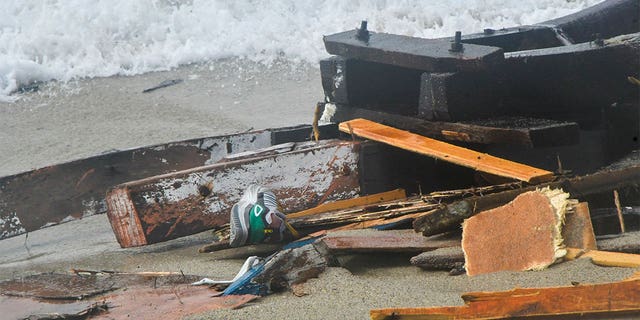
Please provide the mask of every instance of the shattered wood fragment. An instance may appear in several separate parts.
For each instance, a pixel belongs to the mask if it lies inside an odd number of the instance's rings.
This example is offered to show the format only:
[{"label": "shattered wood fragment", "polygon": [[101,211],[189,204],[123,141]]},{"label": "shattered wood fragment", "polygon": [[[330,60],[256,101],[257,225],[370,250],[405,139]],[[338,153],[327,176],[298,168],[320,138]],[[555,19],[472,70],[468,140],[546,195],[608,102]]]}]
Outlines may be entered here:
[{"label": "shattered wood fragment", "polygon": [[368,230],[364,231],[352,231],[330,232],[323,238],[319,241],[323,242],[329,252],[333,254],[347,254],[358,253],[381,252],[420,252],[432,250],[445,247],[459,246],[460,241],[455,239],[440,240],[427,238],[410,230],[391,230],[385,231]]},{"label": "shattered wood fragment", "polygon": [[465,256],[465,268],[469,276],[500,271],[513,271],[536,270],[544,269],[566,254],[562,246],[561,228],[567,208],[574,206],[578,202],[568,199],[569,195],[561,190],[552,190],[547,188],[542,190],[529,192],[522,194],[512,201],[504,206],[482,212],[464,221],[463,225],[462,246]]},{"label": "shattered wood fragment", "polygon": [[410,259],[411,264],[424,269],[433,270],[449,270],[463,268],[465,263],[464,252],[460,246],[451,246],[453,247],[440,248],[430,251],[424,252]]},{"label": "shattered wood fragment", "polygon": [[501,319],[517,317],[551,317],[570,318],[596,316],[611,318],[615,316],[637,317],[640,313],[640,279],[619,282],[559,287],[520,289],[498,292],[484,292],[466,293],[462,297],[465,302],[464,306],[451,307],[374,309],[369,312],[372,320],[395,319]]},{"label": "shattered wood fragment", "polygon": [[329,140],[314,144],[312,148],[269,156],[241,160],[200,167],[122,184],[114,188],[107,193],[108,216],[117,239],[122,247],[137,246],[164,241],[192,234],[229,223],[229,211],[250,184],[258,184],[269,188],[274,192],[285,212],[295,211],[314,206],[321,202],[339,200],[352,197],[359,193],[358,174],[358,143]]},{"label": "shattered wood fragment", "polygon": [[564,239],[564,243],[567,247],[593,250],[597,249],[595,236],[592,225],[588,204],[586,202],[582,202],[574,206],[572,212],[567,212],[565,219],[564,226],[562,230],[562,238]]},{"label": "shattered wood fragment", "polygon": [[327,227],[350,223],[362,222],[377,219],[387,219],[402,216],[413,213],[429,211],[441,206],[436,203],[427,203],[419,199],[409,199],[401,201],[391,201],[383,203],[329,212],[319,213],[315,215],[296,218],[291,219],[290,222],[296,229],[303,229],[317,227]]},{"label": "shattered wood fragment", "polygon": [[593,250],[585,250],[573,248],[568,248],[568,260],[572,260],[578,258],[590,258],[593,263],[600,266],[609,267],[613,267],[636,268],[640,267],[640,255],[634,254]]},{"label": "shattered wood fragment", "polygon": [[406,192],[402,189],[397,189],[391,191],[349,199],[322,204],[316,207],[294,213],[288,214],[286,218],[297,218],[314,214],[361,206],[365,206],[383,202],[397,200],[406,198]]},{"label": "shattered wood fragment", "polygon": [[588,195],[611,191],[611,190],[640,183],[640,164],[626,167],[604,170],[588,175],[567,179],[563,179],[549,183],[500,192],[487,195],[467,198],[444,206],[428,215],[425,215],[414,221],[413,225],[416,232],[421,232],[426,236],[441,233],[458,227],[463,220],[470,217],[479,212],[495,208],[510,202],[520,194],[544,187],[560,188],[570,193],[573,198],[581,198]]},{"label": "shattered wood fragment", "polygon": [[478,152],[401,130],[364,119],[356,119],[341,123],[339,127],[342,132],[349,132],[348,127],[352,127],[354,134],[362,137],[384,143],[407,150],[474,169],[480,171],[500,176],[533,183],[549,181],[553,179],[554,173]]}]

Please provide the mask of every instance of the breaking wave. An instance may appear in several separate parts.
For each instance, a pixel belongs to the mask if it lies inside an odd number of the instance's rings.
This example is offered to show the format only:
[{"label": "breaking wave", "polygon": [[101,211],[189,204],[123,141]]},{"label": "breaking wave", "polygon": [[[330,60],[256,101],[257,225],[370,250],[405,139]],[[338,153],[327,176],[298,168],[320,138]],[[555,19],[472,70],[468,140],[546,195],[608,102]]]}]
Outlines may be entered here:
[{"label": "breaking wave", "polygon": [[436,1],[402,0],[389,1],[377,0],[323,0],[239,0],[235,1],[171,0],[5,0],[0,15],[0,101],[11,101],[17,99],[9,93],[33,81],[68,80],[86,77],[101,77],[115,75],[131,75],[170,69],[183,64],[196,63],[234,56],[250,59],[268,65],[277,59],[314,64],[326,55],[322,41],[323,35],[356,28],[363,19],[369,20],[369,30],[423,37],[439,37],[452,35],[456,29],[465,33],[476,32],[488,27],[497,28],[534,23],[569,14],[599,2],[599,0],[545,0],[531,1],[509,0],[444,0]]}]

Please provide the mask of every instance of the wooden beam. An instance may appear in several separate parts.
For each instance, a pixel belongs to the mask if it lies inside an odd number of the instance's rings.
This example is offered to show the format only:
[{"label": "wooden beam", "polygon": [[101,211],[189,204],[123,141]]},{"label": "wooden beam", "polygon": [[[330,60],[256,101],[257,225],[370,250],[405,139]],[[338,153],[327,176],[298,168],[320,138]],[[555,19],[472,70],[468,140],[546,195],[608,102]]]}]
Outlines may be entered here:
[{"label": "wooden beam", "polygon": [[553,179],[553,173],[548,171],[536,168],[478,152],[401,130],[364,119],[356,119],[341,123],[339,127],[342,132],[349,132],[349,125],[353,130],[353,134],[369,139],[384,143],[407,150],[481,171],[500,176],[532,183],[549,181]]},{"label": "wooden beam", "polygon": [[590,258],[594,264],[601,266],[607,267],[640,268],[640,255],[636,254],[593,250],[586,250],[574,248],[568,248],[568,260],[572,260],[578,258]]},{"label": "wooden beam", "polygon": [[121,246],[126,247],[154,243],[192,234],[229,223],[229,211],[250,184],[258,184],[272,189],[286,213],[314,206],[322,202],[353,197],[359,192],[358,173],[358,143],[330,140],[319,143],[301,144],[299,150],[287,153],[210,165],[122,184],[109,191],[107,195],[108,214],[112,227]]},{"label": "wooden beam", "polygon": [[374,309],[370,311],[371,319],[377,320],[390,319],[406,320],[427,319],[501,319],[517,317],[551,317],[574,318],[578,316],[598,316],[611,317],[619,315],[632,315],[636,316],[640,314],[640,280],[631,280],[618,282],[559,287],[519,289],[499,292],[482,292],[466,293],[462,297],[467,305],[455,307],[409,308]]},{"label": "wooden beam", "polygon": [[329,252],[335,254],[344,254],[378,252],[390,252],[394,253],[403,252],[409,252],[414,253],[428,251],[440,248],[456,246],[460,245],[460,239],[448,239],[444,240],[430,239],[414,232],[413,230],[395,230],[381,231],[371,230],[367,232],[358,231],[356,232],[329,232],[321,241],[326,247]]},{"label": "wooden beam", "polygon": [[345,57],[368,61],[394,65],[407,68],[428,71],[447,71],[488,69],[504,61],[504,57],[502,49],[495,47],[484,46],[469,44],[464,44],[464,49],[459,52],[448,51],[451,47],[451,39],[425,39],[391,34],[368,32],[365,28],[366,41],[357,39],[358,29],[334,34],[322,37],[328,53]]},{"label": "wooden beam", "polygon": [[430,121],[413,117],[362,108],[362,106],[352,104],[348,105],[338,104],[332,121],[342,122],[358,118],[363,118],[432,138],[445,141],[490,144],[520,145],[533,148],[574,145],[579,142],[580,136],[578,124],[574,122],[557,121],[545,119],[536,119],[520,117],[513,117],[481,121],[479,120],[464,122],[452,122]]},{"label": "wooden beam", "polygon": [[381,193],[350,199],[335,201],[336,202],[325,203],[313,208],[286,215],[289,219],[302,217],[324,212],[332,211],[354,207],[361,206],[365,206],[383,202],[406,198],[406,193],[402,188]]}]

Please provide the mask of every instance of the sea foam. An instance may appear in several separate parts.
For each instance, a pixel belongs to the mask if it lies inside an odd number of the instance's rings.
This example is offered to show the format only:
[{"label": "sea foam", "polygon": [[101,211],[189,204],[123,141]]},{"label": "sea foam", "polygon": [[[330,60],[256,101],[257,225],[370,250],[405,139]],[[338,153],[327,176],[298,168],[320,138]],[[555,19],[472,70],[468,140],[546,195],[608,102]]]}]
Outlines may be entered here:
[{"label": "sea foam", "polygon": [[572,13],[599,2],[599,0],[543,0],[531,1],[509,0],[447,0],[431,1],[409,0],[382,1],[368,0],[276,0],[268,1],[138,0],[4,0],[0,14],[0,101],[12,101],[18,97],[9,94],[21,86],[37,81],[59,80],[64,81],[86,77],[101,77],[115,75],[131,75],[170,69],[183,64],[195,63],[235,56],[249,59],[268,65],[277,59],[314,64],[326,55],[322,41],[323,35],[356,28],[363,19],[369,20],[369,30],[421,37],[435,37],[450,36],[457,30],[467,33],[477,32],[485,28],[498,28],[535,23]]}]

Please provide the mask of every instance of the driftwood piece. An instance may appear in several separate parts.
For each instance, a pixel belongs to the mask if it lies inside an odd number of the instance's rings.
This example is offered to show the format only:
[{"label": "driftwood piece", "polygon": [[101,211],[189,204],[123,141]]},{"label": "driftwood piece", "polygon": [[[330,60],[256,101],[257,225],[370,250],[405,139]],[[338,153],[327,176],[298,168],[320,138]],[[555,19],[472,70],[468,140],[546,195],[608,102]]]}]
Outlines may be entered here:
[{"label": "driftwood piece", "polygon": [[620,315],[637,317],[640,313],[640,279],[619,282],[559,287],[520,289],[498,292],[482,292],[466,293],[462,297],[465,302],[465,306],[449,307],[419,308],[395,308],[371,310],[370,315],[372,320],[393,319],[496,319],[519,317],[559,317],[563,319],[590,316],[602,316],[609,318]]},{"label": "driftwood piece", "polygon": [[320,240],[331,254],[337,254],[368,253],[371,252],[420,252],[432,250],[445,247],[458,246],[460,242],[459,239],[447,239],[443,240],[427,238],[410,230],[396,230],[382,231],[368,230],[365,232],[358,231],[354,232],[329,232],[325,237]]},{"label": "driftwood piece", "polygon": [[167,240],[200,232],[229,222],[229,210],[240,198],[245,189],[251,184],[258,184],[271,188],[276,195],[285,212],[296,211],[317,205],[322,202],[338,200],[352,197],[359,193],[358,174],[358,158],[357,143],[330,140],[317,144],[313,143],[313,147],[288,153],[216,164],[149,178],[120,185],[109,191],[107,195],[108,216],[117,239],[122,247],[138,246]]},{"label": "driftwood piece", "polygon": [[424,269],[433,270],[450,270],[463,268],[465,263],[464,252],[460,246],[451,246],[453,247],[440,248],[430,251],[424,252],[410,259],[411,264]]},{"label": "driftwood piece", "polygon": [[562,246],[561,229],[566,211],[573,201],[568,199],[569,195],[561,190],[544,189],[521,194],[511,202],[503,206],[479,213],[463,222],[462,246],[465,256],[465,267],[468,276],[501,271],[519,271],[544,269],[566,254]]},{"label": "driftwood piece", "polygon": [[401,130],[364,119],[355,119],[340,124],[339,129],[343,132],[349,133],[351,130],[356,135],[369,139],[381,142],[410,151],[425,155],[487,173],[532,183],[549,181],[553,179],[554,173],[478,152]]},{"label": "driftwood piece", "polygon": [[413,225],[416,232],[421,232],[426,236],[441,233],[456,227],[465,219],[470,217],[479,212],[495,208],[511,201],[516,198],[519,194],[543,187],[561,188],[565,191],[570,193],[572,198],[579,199],[587,195],[595,194],[640,183],[640,164],[632,166],[600,171],[593,174],[560,180],[549,183],[496,193],[488,195],[472,197],[455,202],[420,218],[415,220]]}]

